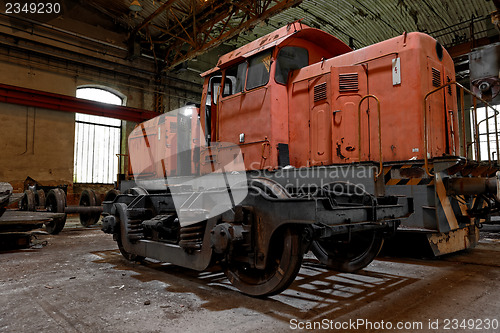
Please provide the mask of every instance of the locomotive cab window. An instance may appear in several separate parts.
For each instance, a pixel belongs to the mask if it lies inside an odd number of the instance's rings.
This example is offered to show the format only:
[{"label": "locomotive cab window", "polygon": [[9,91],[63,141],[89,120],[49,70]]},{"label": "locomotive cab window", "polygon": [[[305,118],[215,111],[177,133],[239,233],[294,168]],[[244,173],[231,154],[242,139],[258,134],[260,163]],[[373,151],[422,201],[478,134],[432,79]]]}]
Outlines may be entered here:
[{"label": "locomotive cab window", "polygon": [[224,91],[224,97],[232,95],[244,91],[244,87],[246,75],[247,68],[247,64],[248,63],[244,62],[227,69],[225,75],[226,83],[231,80],[232,85],[232,89],[229,90],[229,92]]},{"label": "locomotive cab window", "polygon": [[[217,104],[220,92],[220,88],[222,79],[222,75],[217,75],[210,78],[207,97],[207,101],[211,100],[210,101],[214,104]],[[230,93],[233,89],[233,80],[229,79],[230,80],[225,80],[224,87],[223,96],[226,96],[230,94]],[[208,101],[207,104],[208,106]]]},{"label": "locomotive cab window", "polygon": [[267,84],[269,82],[271,59],[271,50],[268,50],[257,55],[249,59],[248,64],[248,71],[246,83],[246,90],[250,90]]},{"label": "locomotive cab window", "polygon": [[277,83],[286,84],[287,82],[289,73],[294,70],[299,69],[308,65],[309,64],[308,53],[307,49],[299,47],[291,46],[287,46],[280,49],[277,57],[276,66],[275,79]]}]

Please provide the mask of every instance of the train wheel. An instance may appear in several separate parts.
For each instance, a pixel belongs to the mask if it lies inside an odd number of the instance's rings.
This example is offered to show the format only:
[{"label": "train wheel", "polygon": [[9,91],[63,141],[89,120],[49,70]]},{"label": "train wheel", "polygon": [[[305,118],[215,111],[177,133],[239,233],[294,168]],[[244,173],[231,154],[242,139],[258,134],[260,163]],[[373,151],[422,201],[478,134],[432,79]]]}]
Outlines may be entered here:
[{"label": "train wheel", "polygon": [[293,228],[289,227],[277,231],[271,240],[266,267],[264,270],[249,267],[246,263],[233,262],[228,264],[224,267],[225,274],[231,283],[243,293],[252,296],[269,296],[277,294],[284,290],[294,281],[302,262],[302,257],[300,238],[298,231]]},{"label": "train wheel", "polygon": [[133,261],[140,262],[144,260],[146,258],[145,257],[130,253],[125,250],[122,244],[121,233],[122,232],[119,232],[116,237],[118,237],[116,239],[119,250],[123,257],[129,261]]},{"label": "train wheel", "polygon": [[115,189],[110,189],[106,194],[104,198],[104,201],[114,201],[117,196],[121,194],[121,192],[120,191]]},{"label": "train wheel", "polygon": [[[124,233],[122,233],[122,223],[126,223],[127,224],[130,222],[127,216],[127,221],[117,221],[119,226],[119,227],[116,231],[116,232],[113,236],[117,243],[119,250],[123,257],[129,261],[142,261],[146,258],[145,257],[137,255],[137,254],[130,253],[126,251],[123,245],[123,238],[121,237],[128,237],[128,235],[124,235]],[[126,209],[118,205],[117,209],[118,211],[118,216],[127,215],[123,210]],[[123,213],[125,214],[120,214]]]},{"label": "train wheel", "polygon": [[35,195],[35,198],[36,206],[41,207],[45,207],[45,203],[46,199],[45,192],[42,190],[38,190]]},{"label": "train wheel", "polygon": [[[303,255],[302,251],[300,234],[297,228],[290,227],[286,227],[276,231],[271,240],[268,255],[266,267],[264,270],[249,267],[248,263],[234,262],[225,265],[224,270],[225,274],[231,283],[243,293],[248,295],[261,297],[275,295],[286,289],[295,279],[301,266]],[[287,198],[291,196],[280,184],[272,180],[260,177],[249,180],[249,189],[257,188],[265,192],[266,194],[276,198]]]},{"label": "train wheel", "polygon": [[[58,188],[50,190],[46,196],[46,200],[45,207],[47,211],[55,213],[64,213],[65,208],[66,204],[66,199],[65,194],[63,190]],[[45,224],[46,229],[48,233],[53,234],[57,234],[61,232],[64,227],[66,220],[66,215],[62,218],[55,218],[50,222]]]},{"label": "train wheel", "polygon": [[343,272],[355,272],[365,267],[373,261],[380,251],[384,243],[384,239],[379,232],[369,230],[352,233],[350,242],[345,243],[336,238],[315,241],[312,243],[311,250],[320,262],[332,269]]},{"label": "train wheel", "polygon": [[19,209],[23,211],[35,211],[36,209],[36,196],[34,191],[30,190],[26,190],[20,202],[19,203]]},{"label": "train wheel", "polygon": [[[99,206],[100,204],[99,200],[93,190],[84,190],[81,194],[79,204],[79,206]],[[79,213],[81,226],[88,227],[97,223],[100,217],[100,213]]]}]

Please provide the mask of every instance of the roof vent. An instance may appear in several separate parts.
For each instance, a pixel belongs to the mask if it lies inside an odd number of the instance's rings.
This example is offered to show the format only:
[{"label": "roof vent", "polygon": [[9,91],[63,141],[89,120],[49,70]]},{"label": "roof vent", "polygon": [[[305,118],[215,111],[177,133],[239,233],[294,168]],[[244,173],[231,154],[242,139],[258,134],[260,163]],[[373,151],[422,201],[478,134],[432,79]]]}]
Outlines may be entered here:
[{"label": "roof vent", "polygon": [[339,92],[344,92],[357,91],[359,90],[358,73],[352,73],[350,74],[339,74]]},{"label": "roof vent", "polygon": [[314,102],[317,102],[327,98],[327,86],[326,82],[314,86]]}]

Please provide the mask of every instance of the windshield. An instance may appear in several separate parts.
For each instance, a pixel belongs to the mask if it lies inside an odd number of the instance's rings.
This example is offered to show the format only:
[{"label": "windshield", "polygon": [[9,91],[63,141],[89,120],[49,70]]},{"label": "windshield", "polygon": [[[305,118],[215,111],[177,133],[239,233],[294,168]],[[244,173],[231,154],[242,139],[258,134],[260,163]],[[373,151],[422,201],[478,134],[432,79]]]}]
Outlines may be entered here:
[{"label": "windshield", "polygon": [[304,67],[308,65],[308,50],[300,47],[290,46],[286,46],[281,48],[278,54],[276,64],[276,69],[275,78],[276,82],[283,84],[287,83],[289,73],[294,70]]}]

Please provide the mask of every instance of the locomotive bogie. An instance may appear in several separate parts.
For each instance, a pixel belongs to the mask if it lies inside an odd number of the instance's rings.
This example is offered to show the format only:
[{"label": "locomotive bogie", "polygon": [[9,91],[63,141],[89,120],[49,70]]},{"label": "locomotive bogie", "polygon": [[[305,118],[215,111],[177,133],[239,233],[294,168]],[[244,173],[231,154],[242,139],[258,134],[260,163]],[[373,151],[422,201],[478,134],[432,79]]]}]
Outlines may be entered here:
[{"label": "locomotive bogie", "polygon": [[[172,209],[175,205],[171,194],[159,193],[123,194],[104,204],[105,217],[103,221],[103,231],[113,233],[123,255],[130,260],[141,260],[147,257],[197,270],[204,270],[214,263],[220,263],[229,279],[244,293],[255,296],[271,295],[281,291],[293,282],[301,263],[303,254],[317,242],[322,242],[324,247],[342,250],[342,245],[355,234],[364,234],[381,239],[393,234],[399,223],[399,218],[411,215],[412,203],[407,198],[397,197],[378,199],[366,192],[358,193],[349,189],[352,184],[337,193],[332,185],[329,189],[324,187],[312,196],[291,197],[281,185],[267,178],[250,178],[248,185],[248,194],[241,203],[233,207],[227,207],[223,213],[211,214],[210,208],[196,201],[211,201],[219,195],[223,195],[226,189],[214,189],[207,191],[189,191],[184,197],[187,204],[178,209]],[[364,268],[378,252],[378,247],[375,252],[361,253],[364,261],[354,269]],[[351,258],[338,257],[346,265],[352,262]],[[232,188],[231,193],[238,192],[239,188]],[[372,249],[372,243],[362,245]]]}]

